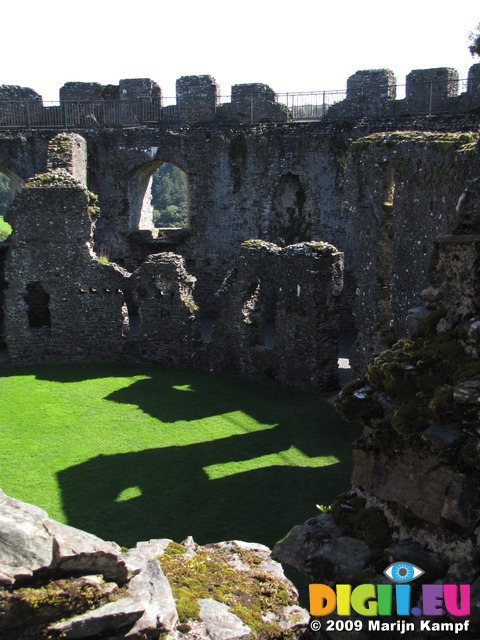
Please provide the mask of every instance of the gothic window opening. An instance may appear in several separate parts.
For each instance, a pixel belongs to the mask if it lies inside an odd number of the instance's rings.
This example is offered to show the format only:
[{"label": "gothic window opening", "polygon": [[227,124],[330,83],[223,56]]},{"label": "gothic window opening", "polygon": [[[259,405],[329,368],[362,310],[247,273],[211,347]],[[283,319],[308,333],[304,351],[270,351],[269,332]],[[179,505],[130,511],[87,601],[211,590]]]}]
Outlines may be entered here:
[{"label": "gothic window opening", "polygon": [[188,179],[187,174],[177,166],[171,163],[156,161],[140,168],[133,177],[130,188],[130,226],[132,230],[151,230],[154,236],[160,235],[157,229],[164,230],[187,229],[189,225],[189,212]]}]

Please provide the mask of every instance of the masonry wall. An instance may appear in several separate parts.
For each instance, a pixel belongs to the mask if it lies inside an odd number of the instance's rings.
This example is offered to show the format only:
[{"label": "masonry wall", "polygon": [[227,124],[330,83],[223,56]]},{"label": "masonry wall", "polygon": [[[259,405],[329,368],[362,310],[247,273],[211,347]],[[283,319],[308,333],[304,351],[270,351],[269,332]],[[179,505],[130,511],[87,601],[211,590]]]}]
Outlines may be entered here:
[{"label": "masonry wall", "polygon": [[161,362],[172,364],[192,364],[195,332],[192,291],[195,279],[186,273],[181,256],[166,253],[151,257],[133,274],[106,260],[99,258],[93,250],[93,230],[99,213],[96,196],[85,187],[86,150],[85,140],[74,134],[61,134],[51,140],[48,151],[47,172],[33,176],[18,194],[8,211],[7,218],[13,229],[7,254],[2,256],[0,268],[4,314],[2,326],[9,356],[14,361],[23,362],[96,361],[123,360]]},{"label": "masonry wall", "polygon": [[[282,246],[303,242],[329,242],[345,255],[344,290],[340,300],[341,329],[356,329],[360,335],[352,362],[361,371],[370,357],[406,331],[408,307],[417,305],[418,283],[425,283],[429,257],[435,236],[450,231],[458,198],[466,181],[479,174],[475,119],[424,118],[404,122],[402,131],[395,122],[368,124],[284,123],[222,126],[207,123],[186,127],[89,128],[84,131],[88,189],[97,194],[101,213],[92,232],[94,250],[133,274],[150,255],[169,251],[182,257],[185,270],[196,279],[194,296],[198,320],[213,321],[219,313],[217,291],[235,262],[241,243],[253,237]],[[188,181],[189,229],[157,234],[146,209],[150,176],[164,162],[171,162],[185,171]],[[30,176],[47,169],[46,149],[50,132],[29,130],[21,133],[5,133],[0,141],[0,169],[17,178],[19,186]],[[373,79],[389,92],[389,77],[379,74]]]},{"label": "masonry wall", "polygon": [[93,260],[88,245],[91,233],[91,221],[87,211],[88,199],[85,187],[68,181],[68,176],[63,186],[29,185],[17,197],[8,214],[8,219],[14,230],[5,267],[5,276],[8,286],[5,296],[5,336],[9,355],[13,361],[29,362],[48,361],[114,360],[119,354],[118,338],[122,333],[122,296],[119,290],[119,278],[113,278],[111,273]]},{"label": "masonry wall", "polygon": [[478,156],[475,136],[463,134],[440,134],[421,132],[396,132],[389,134],[375,134],[359,139],[353,143],[346,173],[345,206],[351,213],[351,232],[356,241],[351,246],[350,259],[354,266],[357,284],[355,311],[357,340],[351,359],[356,370],[362,371],[372,357],[408,333],[408,310],[420,303],[419,292],[428,285],[428,271],[436,236],[452,230],[457,222],[456,207],[467,177],[478,173]]},{"label": "masonry wall", "polygon": [[308,242],[291,245],[283,249],[271,243],[254,240],[243,243],[233,270],[219,292],[220,314],[214,326],[211,347],[211,362],[214,369],[227,372],[232,372],[260,379],[264,378],[305,390],[317,392],[338,387],[337,359],[338,355],[338,300],[343,284],[343,256],[336,248],[325,243]]}]

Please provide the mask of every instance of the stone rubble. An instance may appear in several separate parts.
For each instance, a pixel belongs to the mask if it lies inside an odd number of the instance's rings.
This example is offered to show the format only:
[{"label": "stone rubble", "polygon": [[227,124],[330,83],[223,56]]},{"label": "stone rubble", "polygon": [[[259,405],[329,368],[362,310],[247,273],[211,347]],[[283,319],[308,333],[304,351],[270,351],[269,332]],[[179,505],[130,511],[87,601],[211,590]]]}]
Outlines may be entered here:
[{"label": "stone rubble", "polygon": [[[116,544],[50,519],[44,510],[9,497],[0,491],[0,637],[18,640],[44,637],[64,639],[99,638],[141,640],[157,640],[160,633],[165,640],[253,640],[258,636],[227,605],[212,598],[198,598],[199,617],[180,623],[171,587],[158,559],[172,542],[167,538],[138,543],[135,548],[123,550]],[[185,556],[193,557],[203,549],[220,550],[227,566],[244,575],[268,575],[273,588],[284,588],[296,595],[295,587],[286,579],[280,564],[272,560],[270,550],[262,545],[238,541],[222,542],[199,548],[190,538],[185,541]],[[277,628],[278,637],[295,638],[303,635],[309,620],[309,613],[297,605],[289,604],[280,613],[262,609],[263,620]],[[67,613],[60,607],[58,594],[69,594],[75,600],[81,588],[87,589],[86,602],[82,602],[78,613]],[[247,560],[252,552],[257,560]],[[17,614],[26,610],[26,615]]]}]

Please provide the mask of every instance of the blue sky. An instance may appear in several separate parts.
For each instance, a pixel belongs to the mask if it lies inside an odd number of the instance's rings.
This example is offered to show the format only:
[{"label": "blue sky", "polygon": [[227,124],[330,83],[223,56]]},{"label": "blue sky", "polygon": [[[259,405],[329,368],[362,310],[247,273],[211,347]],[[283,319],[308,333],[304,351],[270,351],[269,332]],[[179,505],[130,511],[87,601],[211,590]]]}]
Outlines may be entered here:
[{"label": "blue sky", "polygon": [[468,50],[468,35],[480,21],[480,2],[476,0],[459,0],[455,3],[426,0],[404,0],[400,3],[389,3],[384,0],[309,0],[295,1],[245,0],[233,3],[226,0],[82,0],[76,3],[69,0],[25,0],[2,6],[2,67],[0,83],[32,87],[46,100],[57,100],[59,88],[67,81],[86,81],[115,84],[122,78],[150,77],[162,87],[164,96],[175,95],[175,80],[182,75],[212,75],[219,83],[222,95],[229,95],[232,84],[259,82],[267,84],[279,93],[285,92],[345,89],[347,78],[358,70],[388,68],[395,72],[398,84],[403,84],[407,73],[414,69],[447,66],[455,68],[463,79],[474,61]]}]

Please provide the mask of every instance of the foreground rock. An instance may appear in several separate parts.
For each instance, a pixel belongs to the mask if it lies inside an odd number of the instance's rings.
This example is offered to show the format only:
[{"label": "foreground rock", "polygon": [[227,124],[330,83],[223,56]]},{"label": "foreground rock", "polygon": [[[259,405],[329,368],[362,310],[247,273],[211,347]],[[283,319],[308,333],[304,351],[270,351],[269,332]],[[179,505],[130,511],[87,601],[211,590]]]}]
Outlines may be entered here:
[{"label": "foreground rock", "polygon": [[261,545],[232,541],[198,547],[191,538],[181,545],[166,539],[138,543],[135,548],[125,551],[117,545],[50,519],[44,510],[11,498],[0,491],[0,637],[17,640],[94,638],[156,640],[161,633],[165,639],[230,640],[302,637],[309,621],[309,613],[298,606],[296,589],[285,577],[281,565],[271,559],[270,549]]}]

